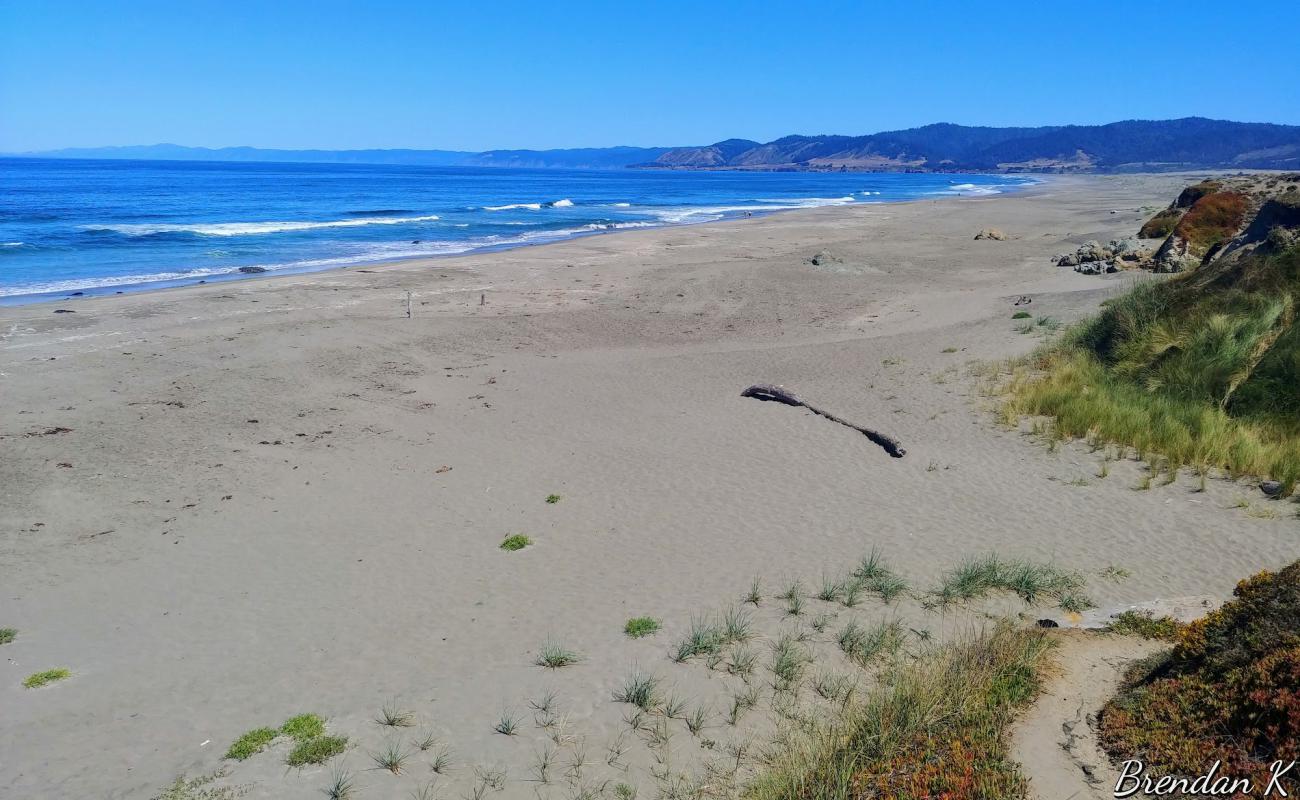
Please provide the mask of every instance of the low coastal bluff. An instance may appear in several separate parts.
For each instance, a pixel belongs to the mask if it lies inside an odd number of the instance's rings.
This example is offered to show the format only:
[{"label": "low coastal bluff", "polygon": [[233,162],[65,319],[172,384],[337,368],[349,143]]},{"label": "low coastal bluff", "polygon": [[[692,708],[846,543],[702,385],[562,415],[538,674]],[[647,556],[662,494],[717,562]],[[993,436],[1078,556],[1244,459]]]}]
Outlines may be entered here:
[{"label": "low coastal bluff", "polygon": [[1144,269],[1159,273],[1179,273],[1219,264],[1235,264],[1250,254],[1280,253],[1300,241],[1300,172],[1228,176],[1201,181],[1182,190],[1173,202],[1146,221],[1133,238],[1114,239],[1105,244],[1088,240],[1073,253],[1058,254],[1051,261],[1085,274],[1115,273],[1123,269]]}]

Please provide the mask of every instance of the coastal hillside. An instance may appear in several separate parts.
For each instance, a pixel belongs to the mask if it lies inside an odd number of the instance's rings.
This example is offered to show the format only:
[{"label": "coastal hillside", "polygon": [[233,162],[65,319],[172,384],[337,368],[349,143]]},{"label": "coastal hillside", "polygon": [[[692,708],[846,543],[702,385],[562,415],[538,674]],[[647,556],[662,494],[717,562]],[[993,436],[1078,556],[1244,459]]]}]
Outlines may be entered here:
[{"label": "coastal hillside", "polygon": [[167,144],[124,147],[78,148],[8,155],[50,158],[351,163],[532,168],[601,169],[639,168],[782,171],[1055,172],[1163,171],[1200,168],[1262,169],[1300,169],[1300,126],[1191,118],[1157,121],[1125,121],[1096,126],[976,127],[945,123],[865,135],[790,135],[765,143],[735,137],[704,146],[662,147],[616,147],[534,150],[449,151],[437,150],[278,150],[243,147],[212,149]]},{"label": "coastal hillside", "polygon": [[863,136],[789,136],[742,150],[731,146],[737,139],[700,148],[672,149],[647,166],[665,168],[787,169],[798,170],[837,169],[864,171],[912,170],[933,171],[1042,171],[1053,172],[1174,170],[1205,167],[1281,169],[1300,167],[1300,127],[1192,118],[1162,121],[1125,121],[1097,126],[1055,126],[1028,128],[972,127],[945,123]]}]

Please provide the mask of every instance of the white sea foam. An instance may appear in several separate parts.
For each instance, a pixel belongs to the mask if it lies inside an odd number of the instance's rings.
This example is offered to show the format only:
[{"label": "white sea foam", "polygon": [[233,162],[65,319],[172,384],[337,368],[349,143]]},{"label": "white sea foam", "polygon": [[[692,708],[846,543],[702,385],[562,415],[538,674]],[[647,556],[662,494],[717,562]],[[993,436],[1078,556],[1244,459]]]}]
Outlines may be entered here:
[{"label": "white sea foam", "polygon": [[618,202],[611,205],[614,207],[629,207],[632,205],[627,202]]},{"label": "white sea foam", "polygon": [[994,186],[983,186],[983,187],[968,183],[954,184],[945,189],[930,192],[928,194],[964,196],[983,196],[1001,194],[1001,188]]},{"label": "white sea foam", "polygon": [[491,235],[456,241],[429,241],[416,245],[403,242],[378,242],[367,244],[364,249],[345,256],[280,263],[268,263],[192,269],[153,273],[81,278],[12,286],[0,286],[0,297],[78,291],[179,281],[191,281],[239,275],[241,267],[259,267],[269,273],[304,272],[416,258],[456,255],[477,250],[496,249],[561,240],[604,230],[659,226],[653,222],[628,222],[604,224],[589,224],[581,227],[521,232],[514,235]]},{"label": "white sea foam", "polygon": [[651,211],[664,222],[675,224],[681,224],[712,221],[722,219],[729,215],[746,212],[766,212],[843,205],[855,202],[855,198],[849,196],[838,198],[805,198],[796,200],[774,199],[761,199],[758,204],[727,206],[707,206],[688,208],[663,209]]},{"label": "white sea foam", "polygon": [[326,221],[278,221],[195,224],[134,224],[112,225],[82,225],[82,229],[96,231],[111,231],[130,236],[144,236],[162,233],[191,233],[200,235],[229,237],[266,234],[331,228],[347,228],[374,225],[395,225],[416,223],[439,220],[437,214],[413,217],[371,217]]},{"label": "white sea foam", "polygon": [[500,211],[526,209],[527,210],[540,210],[544,208],[559,208],[572,207],[574,204],[572,200],[566,198],[550,202],[522,203],[517,203],[494,206],[484,206],[482,210],[491,211]]},{"label": "white sea foam", "polygon": [[23,247],[24,243],[20,241],[18,242],[8,242],[0,243],[0,247],[11,248]]}]

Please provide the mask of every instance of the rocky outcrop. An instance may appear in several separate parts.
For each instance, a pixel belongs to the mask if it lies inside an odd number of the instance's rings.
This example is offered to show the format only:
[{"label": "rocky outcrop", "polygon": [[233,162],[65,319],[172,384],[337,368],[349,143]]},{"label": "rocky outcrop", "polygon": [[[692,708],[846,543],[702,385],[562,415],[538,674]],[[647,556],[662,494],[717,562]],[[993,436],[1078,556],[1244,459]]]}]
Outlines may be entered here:
[{"label": "rocky outcrop", "polygon": [[982,230],[974,236],[974,240],[986,240],[1003,241],[1007,239],[1007,235],[997,228],[987,228]]},{"label": "rocky outcrop", "polygon": [[1075,253],[1061,254],[1054,257],[1053,261],[1057,266],[1074,268],[1078,273],[1091,275],[1113,273],[1123,269],[1135,267],[1149,254],[1137,241],[1130,239],[1115,239],[1104,245],[1095,240],[1089,240],[1079,247]]},{"label": "rocky outcrop", "polygon": [[1090,275],[1130,268],[1145,268],[1157,273],[1178,273],[1198,269],[1212,262],[1236,260],[1256,250],[1279,251],[1300,240],[1300,173],[1281,174],[1239,175],[1200,182],[1184,189],[1169,206],[1144,223],[1137,238],[1162,240],[1152,255],[1135,239],[1113,240],[1106,246],[1094,241],[1087,242],[1073,254],[1056,255],[1052,262]]}]

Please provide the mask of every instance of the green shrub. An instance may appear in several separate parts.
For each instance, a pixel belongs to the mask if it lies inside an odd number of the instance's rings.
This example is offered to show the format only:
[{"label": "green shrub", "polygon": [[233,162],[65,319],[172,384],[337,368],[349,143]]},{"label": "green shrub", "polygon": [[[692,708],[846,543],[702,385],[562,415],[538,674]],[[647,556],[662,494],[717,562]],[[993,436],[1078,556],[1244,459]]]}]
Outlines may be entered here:
[{"label": "green shrub", "polygon": [[341,736],[321,736],[297,743],[286,759],[286,765],[300,767],[309,764],[321,764],[344,751],[347,745],[347,737]]},{"label": "green shrub", "polygon": [[1155,617],[1151,611],[1125,611],[1115,617],[1107,627],[1108,631],[1124,635],[1136,635],[1142,638],[1175,641],[1184,625],[1170,616]]},{"label": "green shrub", "polygon": [[531,539],[527,536],[522,534],[514,534],[505,538],[500,545],[501,549],[512,552],[520,550],[528,546],[532,543]]},{"label": "green shrub", "polygon": [[249,731],[239,737],[227,750],[225,758],[242,761],[262,751],[277,738],[278,733],[275,729],[264,727]]},{"label": "green shrub", "polygon": [[632,638],[641,638],[656,633],[661,627],[659,621],[650,617],[639,617],[630,619],[626,622],[624,631],[626,635]]},{"label": "green shrub", "polygon": [[325,720],[312,712],[295,716],[286,721],[280,728],[280,733],[291,737],[299,741],[310,739],[323,735],[325,727]]},{"label": "green shrub", "polygon": [[10,628],[0,628],[0,645],[12,643],[16,639],[18,632],[16,629]]},{"label": "green shrub", "polygon": [[1028,319],[1032,317],[1030,313],[1023,311],[1016,311],[1012,316],[1012,320]]},{"label": "green shrub", "polygon": [[30,689],[43,687],[51,683],[66,679],[72,674],[67,668],[56,668],[35,673],[27,677],[23,682],[23,686]]}]

